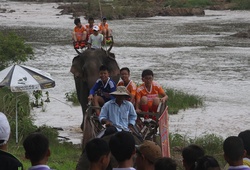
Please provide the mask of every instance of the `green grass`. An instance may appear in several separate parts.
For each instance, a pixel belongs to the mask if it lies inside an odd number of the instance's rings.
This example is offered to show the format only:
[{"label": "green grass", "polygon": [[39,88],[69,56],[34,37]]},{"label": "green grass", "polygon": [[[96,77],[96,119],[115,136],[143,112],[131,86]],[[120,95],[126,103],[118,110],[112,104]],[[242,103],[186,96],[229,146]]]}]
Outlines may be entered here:
[{"label": "green grass", "polygon": [[209,0],[165,0],[165,5],[163,6],[178,7],[192,7],[190,8],[199,7],[205,7],[216,4],[213,1]]},{"label": "green grass", "polygon": [[166,94],[167,94],[169,98],[167,102],[169,109],[168,109],[170,114],[177,114],[179,110],[184,110],[190,108],[195,108],[203,106],[203,98],[199,96],[190,94],[177,90],[169,88],[166,89]]},{"label": "green grass", "polygon": [[178,169],[183,169],[182,162],[181,152],[183,148],[191,144],[196,144],[200,146],[204,149],[206,155],[209,155],[214,157],[219,163],[222,169],[224,167],[226,163],[223,156],[223,143],[224,139],[220,136],[217,136],[213,134],[209,134],[197,137],[193,139],[186,137],[188,136],[177,134],[170,134],[169,138],[170,144],[171,155],[173,159],[175,159],[178,165]]},{"label": "green grass", "polygon": [[250,10],[250,1],[248,0],[231,0],[232,3],[235,3],[235,5],[233,9],[236,10]]},{"label": "green grass", "polygon": [[[62,142],[60,143],[57,138],[58,134],[57,131],[49,127],[43,126],[44,127],[37,128],[36,131],[38,131],[42,133],[49,138],[50,144],[51,155],[49,158],[48,164],[52,169],[63,170],[70,170],[75,169],[76,165],[81,153],[81,147],[77,145],[74,145],[70,143],[66,142]],[[8,148],[9,152],[16,156],[23,163],[24,167],[24,169],[28,169],[31,166],[30,161],[25,158],[25,152],[21,141],[17,144],[15,143],[14,136],[12,136],[9,142],[9,146]]]}]

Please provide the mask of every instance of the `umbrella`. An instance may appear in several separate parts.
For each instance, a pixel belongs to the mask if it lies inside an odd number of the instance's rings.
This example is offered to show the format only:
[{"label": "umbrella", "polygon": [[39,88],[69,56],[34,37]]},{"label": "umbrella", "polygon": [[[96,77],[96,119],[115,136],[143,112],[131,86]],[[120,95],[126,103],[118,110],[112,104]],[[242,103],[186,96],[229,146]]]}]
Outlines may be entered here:
[{"label": "umbrella", "polygon": [[[41,70],[32,67],[21,65],[16,65],[16,64],[6,68],[0,72],[0,87],[8,87],[10,88],[12,92],[21,92],[37,90],[45,89],[54,87],[55,86],[55,82],[52,78],[50,74]],[[18,142],[18,120],[17,105],[17,101],[16,103],[16,142]]]}]

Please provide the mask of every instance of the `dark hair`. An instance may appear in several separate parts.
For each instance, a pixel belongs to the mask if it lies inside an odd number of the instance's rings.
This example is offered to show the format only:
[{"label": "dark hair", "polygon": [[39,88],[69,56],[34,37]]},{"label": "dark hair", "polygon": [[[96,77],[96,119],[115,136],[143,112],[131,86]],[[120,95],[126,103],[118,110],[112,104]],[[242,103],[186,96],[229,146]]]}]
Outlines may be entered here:
[{"label": "dark hair", "polygon": [[213,157],[211,156],[206,155],[202,157],[197,160],[196,163],[195,170],[208,170],[210,168],[220,168],[218,161]]},{"label": "dark hair", "polygon": [[236,136],[231,136],[227,138],[226,138],[224,142],[223,143],[223,150],[226,157],[231,161],[238,161],[242,159],[244,154],[244,146],[243,142],[241,138]]},{"label": "dark hair", "polygon": [[40,133],[33,133],[29,135],[28,135],[24,141],[23,144],[25,150],[25,154],[28,159],[30,159],[30,161],[34,163],[38,162],[44,158],[49,148],[49,141],[47,137]]},{"label": "dark hair", "polygon": [[76,25],[81,22],[80,19],[81,18],[75,18],[74,23]]},{"label": "dark hair", "polygon": [[102,20],[107,20],[107,18],[105,17],[103,17]]},{"label": "dark hair", "polygon": [[130,71],[128,67],[124,67],[120,69],[120,72],[125,70],[126,71],[129,73],[130,73]]},{"label": "dark hair", "polygon": [[177,164],[173,159],[165,157],[157,159],[154,165],[155,170],[176,170],[177,168]]},{"label": "dark hair", "polygon": [[99,71],[109,71],[108,67],[104,65],[101,65],[99,69]]},{"label": "dark hair", "polygon": [[153,71],[148,69],[144,69],[146,70],[143,70],[142,75],[141,75],[143,79],[146,75],[147,76],[152,75],[153,77]]},{"label": "dark hair", "polygon": [[100,138],[96,138],[94,139],[93,139],[87,143],[85,148],[87,157],[90,162],[98,162],[103,155],[108,155],[110,152],[110,150],[107,142]]},{"label": "dark hair", "polygon": [[246,149],[247,155],[250,155],[250,130],[247,130],[240,132],[238,136],[239,137],[242,139],[244,146],[245,151]]},{"label": "dark hair", "polygon": [[89,17],[88,19],[88,23],[90,21],[94,21],[94,18],[93,17]]},{"label": "dark hair", "polygon": [[110,138],[109,145],[110,149],[112,154],[118,162],[122,162],[131,158],[132,155],[135,150],[135,140],[131,133],[130,132],[122,131],[115,134],[115,135]]},{"label": "dark hair", "polygon": [[193,144],[190,145],[186,147],[182,150],[182,154],[183,160],[192,168],[190,169],[194,169],[196,160],[201,157],[205,155],[203,148],[200,147],[200,146]]}]

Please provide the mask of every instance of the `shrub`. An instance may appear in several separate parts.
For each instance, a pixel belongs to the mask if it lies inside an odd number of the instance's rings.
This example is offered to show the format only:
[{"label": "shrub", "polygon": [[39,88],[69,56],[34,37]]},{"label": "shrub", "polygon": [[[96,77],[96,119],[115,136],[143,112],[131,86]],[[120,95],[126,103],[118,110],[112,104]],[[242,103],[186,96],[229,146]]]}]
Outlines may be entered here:
[{"label": "shrub", "polygon": [[250,1],[248,0],[232,0],[232,3],[236,4],[235,5],[233,9],[244,10],[249,10],[250,8]]},{"label": "shrub", "polygon": [[74,106],[76,106],[80,105],[79,101],[78,100],[76,91],[72,91],[74,92],[69,92],[65,93],[66,101],[68,101],[72,102]]},{"label": "shrub", "polygon": [[166,89],[166,94],[167,94],[169,98],[167,102],[167,104],[169,108],[169,113],[172,114],[177,114],[179,110],[184,109],[184,110],[188,108],[194,108],[198,107],[203,106],[203,101],[202,97],[196,95],[192,95],[185,93],[184,92],[169,88],[170,89]]},{"label": "shrub", "polygon": [[12,32],[4,34],[5,33],[0,32],[0,70],[1,70],[13,63],[18,63],[26,61],[33,58],[33,50],[30,45],[26,44],[25,43],[24,39],[23,39]]}]

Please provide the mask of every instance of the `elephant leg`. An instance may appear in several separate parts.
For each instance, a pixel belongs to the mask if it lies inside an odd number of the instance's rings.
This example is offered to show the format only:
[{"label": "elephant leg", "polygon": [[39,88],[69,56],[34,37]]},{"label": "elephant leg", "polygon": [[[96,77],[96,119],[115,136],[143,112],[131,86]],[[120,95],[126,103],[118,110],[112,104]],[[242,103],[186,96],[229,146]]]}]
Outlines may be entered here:
[{"label": "elephant leg", "polygon": [[87,98],[89,94],[89,92],[88,88],[87,83],[80,78],[75,78],[76,91],[77,93],[78,101],[80,102],[82,110],[82,121],[81,126],[80,126],[83,131],[84,123],[84,115],[86,111],[87,107],[88,100]]}]

